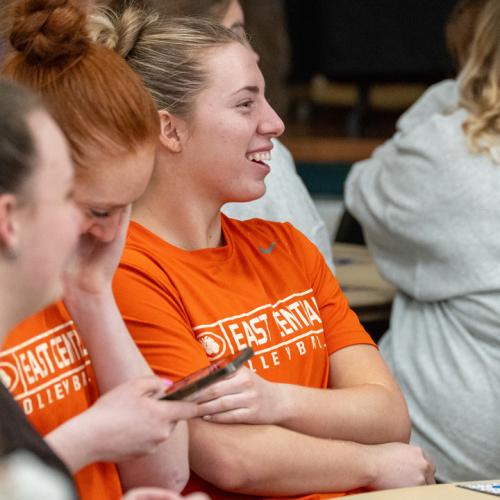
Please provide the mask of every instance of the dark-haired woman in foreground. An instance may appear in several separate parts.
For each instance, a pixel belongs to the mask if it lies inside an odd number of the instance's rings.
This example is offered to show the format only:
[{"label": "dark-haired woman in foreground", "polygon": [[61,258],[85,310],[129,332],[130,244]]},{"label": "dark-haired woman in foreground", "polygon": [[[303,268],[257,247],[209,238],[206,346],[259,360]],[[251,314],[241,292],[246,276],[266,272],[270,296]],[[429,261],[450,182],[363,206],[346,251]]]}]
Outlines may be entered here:
[{"label": "dark-haired woman in foreground", "polygon": [[[63,272],[77,246],[82,217],[72,198],[73,184],[73,170],[65,138],[38,98],[26,90],[0,79],[0,303],[0,339],[4,338],[9,330],[25,317],[57,299],[61,295]],[[63,474],[71,483],[71,476],[66,466],[32,427],[4,385],[0,382],[0,441],[3,456],[21,450],[30,451],[45,464]],[[2,381],[9,383],[11,373],[6,366],[2,364]]]}]

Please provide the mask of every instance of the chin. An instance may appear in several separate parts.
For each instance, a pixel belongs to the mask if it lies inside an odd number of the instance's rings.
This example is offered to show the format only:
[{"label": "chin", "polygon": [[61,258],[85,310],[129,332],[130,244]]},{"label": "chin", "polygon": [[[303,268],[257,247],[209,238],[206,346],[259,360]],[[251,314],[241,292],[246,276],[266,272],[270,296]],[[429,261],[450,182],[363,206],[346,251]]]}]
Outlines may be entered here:
[{"label": "chin", "polygon": [[265,195],[266,191],[266,186],[264,182],[260,184],[255,186],[255,188],[247,191],[246,196],[245,198],[240,200],[240,201],[245,202],[249,202],[257,200],[261,198]]},{"label": "chin", "polygon": [[264,182],[255,182],[246,184],[244,190],[238,190],[238,192],[234,189],[230,192],[223,196],[224,202],[222,203],[238,203],[251,202],[257,200],[261,198],[265,195],[266,191],[266,186]]}]

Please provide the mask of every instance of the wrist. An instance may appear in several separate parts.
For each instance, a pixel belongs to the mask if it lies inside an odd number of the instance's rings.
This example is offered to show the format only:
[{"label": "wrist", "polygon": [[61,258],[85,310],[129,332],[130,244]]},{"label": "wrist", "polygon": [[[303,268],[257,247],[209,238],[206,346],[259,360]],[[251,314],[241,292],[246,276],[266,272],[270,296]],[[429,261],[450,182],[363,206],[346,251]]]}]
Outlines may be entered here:
[{"label": "wrist", "polygon": [[76,287],[65,287],[64,294],[64,300],[72,303],[76,303],[82,299],[88,300],[99,301],[104,299],[102,298],[109,298],[109,296],[113,296],[113,292],[111,282],[94,289],[88,289]]},{"label": "wrist", "polygon": [[87,418],[88,410],[69,420],[46,435],[44,439],[52,449],[66,465],[72,474],[74,474],[84,467],[92,463],[101,460],[98,451],[94,449],[94,445],[97,441],[93,432],[89,427],[89,423]]},{"label": "wrist", "polygon": [[382,455],[378,449],[378,445],[355,444],[360,449],[358,450],[359,456],[359,469],[362,475],[362,480],[363,486],[369,489],[377,489],[376,484],[382,473],[383,464],[381,462],[381,457]]},{"label": "wrist", "polygon": [[89,292],[81,290],[75,290],[65,293],[63,299],[65,306],[72,317],[75,321],[82,317],[84,318],[94,314],[102,314],[102,311],[117,307],[111,286],[98,292]]},{"label": "wrist", "polygon": [[271,404],[270,406],[274,408],[271,423],[274,425],[282,425],[286,427],[287,422],[291,420],[296,413],[294,391],[295,387],[293,385],[284,383],[273,383],[274,391],[271,398]]}]

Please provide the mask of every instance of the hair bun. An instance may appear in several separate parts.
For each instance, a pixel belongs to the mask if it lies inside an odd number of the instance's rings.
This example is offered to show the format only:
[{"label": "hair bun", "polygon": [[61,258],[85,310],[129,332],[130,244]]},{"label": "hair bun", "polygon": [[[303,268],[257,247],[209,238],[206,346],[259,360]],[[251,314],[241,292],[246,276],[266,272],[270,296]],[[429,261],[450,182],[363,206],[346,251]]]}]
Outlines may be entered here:
[{"label": "hair bun", "polygon": [[121,57],[126,58],[135,47],[137,41],[146,27],[157,19],[158,15],[155,13],[150,13],[138,7],[137,3],[133,2],[121,11],[115,12],[108,9],[98,11],[89,17],[89,22],[88,22],[90,38],[95,42],[108,48],[118,53]]},{"label": "hair bun", "polygon": [[22,0],[14,3],[12,25],[10,33],[10,42],[15,49],[23,54],[27,62],[33,64],[65,64],[69,63],[86,53],[90,43],[86,29],[86,12],[82,4],[86,4],[81,0]]}]

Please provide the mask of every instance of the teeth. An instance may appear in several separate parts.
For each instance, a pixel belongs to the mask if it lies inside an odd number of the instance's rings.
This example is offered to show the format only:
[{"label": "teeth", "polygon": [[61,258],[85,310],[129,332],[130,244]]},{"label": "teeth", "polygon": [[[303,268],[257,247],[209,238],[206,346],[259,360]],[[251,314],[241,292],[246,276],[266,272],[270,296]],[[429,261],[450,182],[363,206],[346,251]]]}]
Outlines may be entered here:
[{"label": "teeth", "polygon": [[255,153],[247,155],[247,159],[251,161],[256,161],[261,162],[270,161],[271,159],[271,154],[270,150],[265,152]]}]

